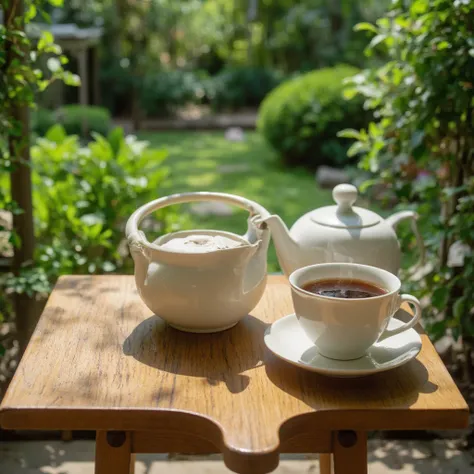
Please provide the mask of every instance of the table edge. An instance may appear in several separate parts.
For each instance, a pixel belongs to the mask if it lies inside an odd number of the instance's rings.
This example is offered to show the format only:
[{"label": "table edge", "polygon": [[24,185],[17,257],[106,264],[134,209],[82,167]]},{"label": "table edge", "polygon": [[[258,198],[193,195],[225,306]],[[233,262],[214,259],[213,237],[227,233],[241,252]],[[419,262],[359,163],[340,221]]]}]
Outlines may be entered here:
[{"label": "table edge", "polygon": [[[153,430],[157,422],[164,420],[168,423],[173,423],[172,417],[191,416],[203,424],[213,423],[222,433],[223,429],[217,421],[210,417],[195,412],[177,409],[143,408],[116,408],[38,407],[34,408],[22,407],[0,406],[0,427],[5,429],[62,430],[90,430],[113,429],[136,430]],[[376,430],[397,430],[464,429],[469,426],[469,409],[467,403],[464,407],[424,409],[394,408],[341,410],[335,409],[316,410],[294,415],[281,423],[279,430],[284,431],[287,425],[298,425],[298,430],[307,431],[305,424],[312,429],[332,430],[351,429],[371,431]],[[410,417],[393,416],[395,411]],[[117,412],[122,414],[118,421]],[[71,414],[75,420],[70,422]]]}]

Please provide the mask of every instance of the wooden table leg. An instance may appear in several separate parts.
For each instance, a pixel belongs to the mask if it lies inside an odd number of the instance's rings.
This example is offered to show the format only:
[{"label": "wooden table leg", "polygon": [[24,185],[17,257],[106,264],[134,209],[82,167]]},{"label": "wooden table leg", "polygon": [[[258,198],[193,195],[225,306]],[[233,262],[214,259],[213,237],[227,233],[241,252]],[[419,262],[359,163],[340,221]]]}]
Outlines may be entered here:
[{"label": "wooden table leg", "polygon": [[332,454],[330,453],[322,453],[319,455],[320,469],[320,474],[332,474]]},{"label": "wooden table leg", "polygon": [[134,457],[131,453],[131,435],[129,432],[113,431],[108,432],[102,431],[98,431],[96,437],[96,447],[95,474],[134,474]]},{"label": "wooden table leg", "polygon": [[363,432],[347,431],[334,432],[333,448],[334,464],[334,474],[367,474],[368,470],[367,463],[367,433]]}]

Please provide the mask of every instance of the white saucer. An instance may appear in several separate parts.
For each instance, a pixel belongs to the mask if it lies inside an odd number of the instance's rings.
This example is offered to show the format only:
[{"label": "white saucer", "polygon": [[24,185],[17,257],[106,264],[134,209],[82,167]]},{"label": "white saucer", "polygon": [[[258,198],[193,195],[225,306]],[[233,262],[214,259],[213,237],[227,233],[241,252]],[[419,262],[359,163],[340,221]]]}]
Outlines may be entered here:
[{"label": "white saucer", "polygon": [[[319,354],[317,349],[301,328],[295,314],[290,314],[273,323],[265,332],[264,340],[266,345],[276,356],[296,366],[325,375],[335,377],[357,377],[366,376],[389,370],[402,365],[415,358],[420,351],[422,346],[420,335],[413,328],[373,345],[362,358],[346,361],[330,359]],[[390,329],[398,327],[403,323],[399,320],[392,318],[389,324]]]}]

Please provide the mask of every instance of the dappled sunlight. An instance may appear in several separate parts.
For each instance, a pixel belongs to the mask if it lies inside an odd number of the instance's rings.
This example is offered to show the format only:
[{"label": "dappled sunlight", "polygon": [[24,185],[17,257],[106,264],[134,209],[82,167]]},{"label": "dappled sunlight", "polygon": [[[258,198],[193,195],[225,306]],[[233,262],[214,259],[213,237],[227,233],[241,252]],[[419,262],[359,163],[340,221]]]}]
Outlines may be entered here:
[{"label": "dappled sunlight", "polygon": [[190,186],[197,187],[202,187],[203,189],[213,184],[218,179],[218,175],[215,173],[205,173],[195,176],[189,176],[186,181]]}]

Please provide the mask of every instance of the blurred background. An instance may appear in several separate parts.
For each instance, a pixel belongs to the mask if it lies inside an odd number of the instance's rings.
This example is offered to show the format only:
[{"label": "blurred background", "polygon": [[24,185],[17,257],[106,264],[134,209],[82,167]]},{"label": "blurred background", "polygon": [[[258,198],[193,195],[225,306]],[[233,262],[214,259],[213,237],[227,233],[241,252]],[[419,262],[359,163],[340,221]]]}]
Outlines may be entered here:
[{"label": "blurred background", "polygon": [[[339,183],[350,182],[360,187],[359,204],[385,216],[401,209],[417,210],[428,256],[423,267],[412,268],[418,257],[411,229],[401,226],[398,233],[403,251],[403,288],[421,298],[425,307],[423,324],[469,403],[474,395],[472,361],[474,326],[474,184],[473,131],[474,37],[472,18],[474,0],[175,0],[26,0],[22,2],[5,0],[0,6],[0,171],[0,399],[5,391],[58,276],[65,274],[133,273],[133,266],[123,234],[125,221],[136,208],[153,199],[170,193],[203,190],[236,193],[257,201],[291,225],[304,213],[332,202],[331,189]],[[208,228],[244,233],[246,214],[227,205],[200,204],[173,207],[160,212],[145,223],[145,231],[153,237],[177,229]],[[472,430],[455,437],[455,449],[472,446]],[[280,272],[273,246],[269,253],[269,272]]]}]

